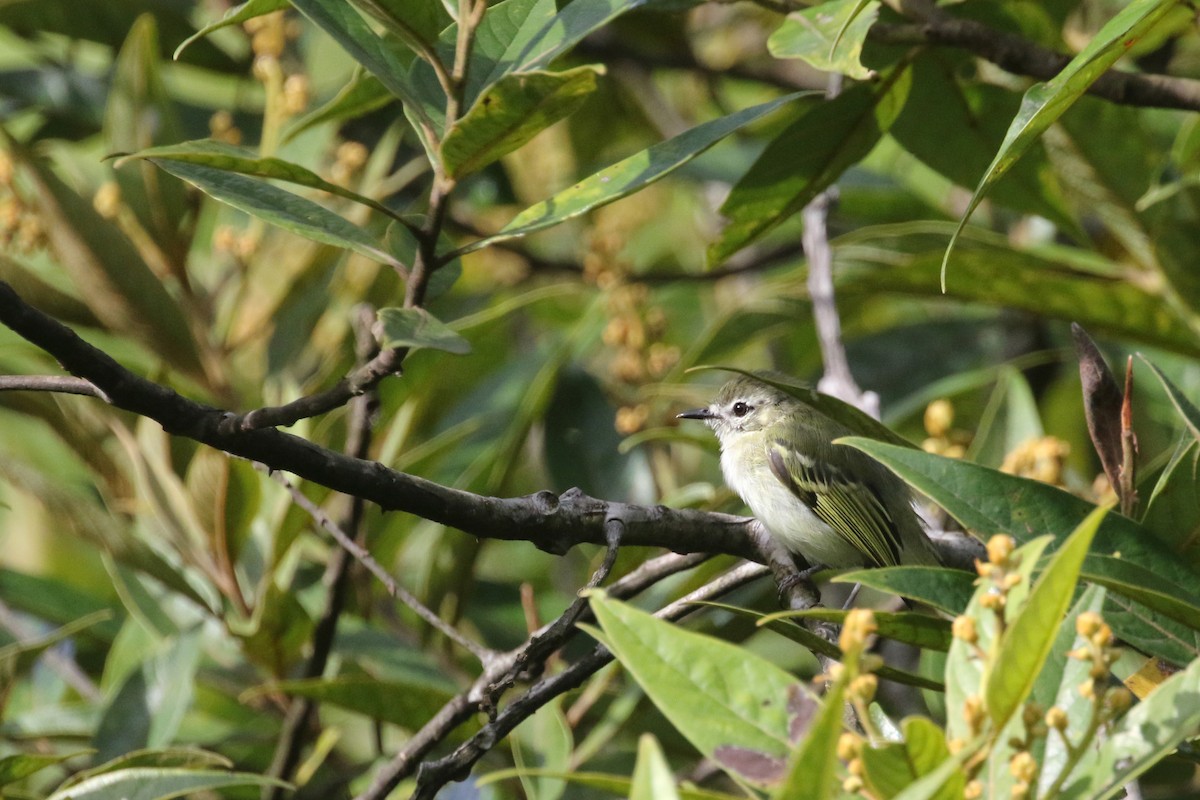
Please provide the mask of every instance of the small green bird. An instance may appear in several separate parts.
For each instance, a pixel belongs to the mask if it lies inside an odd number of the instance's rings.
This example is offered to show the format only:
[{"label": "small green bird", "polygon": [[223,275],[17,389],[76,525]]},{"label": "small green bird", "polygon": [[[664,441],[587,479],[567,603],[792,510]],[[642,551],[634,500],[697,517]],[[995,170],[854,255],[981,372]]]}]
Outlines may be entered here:
[{"label": "small green bird", "polygon": [[704,420],[720,441],[722,469],[726,482],[745,502],[774,538],[814,566],[838,568],[908,564],[937,565],[940,561],[913,508],[910,492],[902,481],[876,461],[858,450],[833,444],[833,440],[853,433],[850,429],[786,393],[756,379],[743,376],[724,385],[710,406],[680,413],[679,418]]}]

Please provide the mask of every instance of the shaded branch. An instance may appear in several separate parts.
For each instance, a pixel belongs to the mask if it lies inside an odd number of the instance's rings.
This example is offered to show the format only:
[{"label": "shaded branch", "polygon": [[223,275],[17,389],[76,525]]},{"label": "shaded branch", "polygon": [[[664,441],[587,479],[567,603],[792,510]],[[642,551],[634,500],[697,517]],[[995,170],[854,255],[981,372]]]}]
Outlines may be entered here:
[{"label": "shaded branch", "polygon": [[[927,18],[914,24],[894,24],[878,23],[871,28],[868,35],[871,40],[889,44],[924,44],[958,47],[990,62],[1011,73],[1046,80],[1053,78],[1071,61],[1070,56],[1051,50],[1022,37],[972,20],[956,18],[934,9]],[[1154,74],[1138,74],[1113,69],[1104,73],[1087,89],[1087,93],[1120,105],[1200,111],[1200,80]],[[901,11],[911,16],[923,12],[913,12],[912,4],[903,2]]]}]

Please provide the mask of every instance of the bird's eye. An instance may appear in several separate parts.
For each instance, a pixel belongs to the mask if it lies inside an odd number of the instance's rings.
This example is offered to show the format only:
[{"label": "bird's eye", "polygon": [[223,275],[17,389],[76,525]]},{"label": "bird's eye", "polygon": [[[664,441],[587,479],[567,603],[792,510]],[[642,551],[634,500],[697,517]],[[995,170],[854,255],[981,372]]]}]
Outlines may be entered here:
[{"label": "bird's eye", "polygon": [[732,407],[733,414],[737,417],[743,417],[751,410],[750,406],[744,402],[738,401]]}]

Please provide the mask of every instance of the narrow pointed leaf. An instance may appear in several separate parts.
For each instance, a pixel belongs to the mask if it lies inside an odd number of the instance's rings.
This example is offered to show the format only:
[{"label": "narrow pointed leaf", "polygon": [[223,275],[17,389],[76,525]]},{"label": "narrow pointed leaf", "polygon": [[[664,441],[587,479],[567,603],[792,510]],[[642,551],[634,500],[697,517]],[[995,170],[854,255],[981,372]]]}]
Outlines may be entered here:
[{"label": "narrow pointed leaf", "polygon": [[142,767],[119,770],[94,776],[53,794],[46,800],[164,800],[198,792],[213,792],[222,788],[240,786],[270,786],[289,787],[284,782],[257,774],[177,768],[162,768]]},{"label": "narrow pointed leaf", "polygon": [[675,780],[658,741],[650,734],[643,734],[639,739],[637,757],[632,778],[632,785],[628,796],[630,800],[679,800],[680,796],[677,790]]},{"label": "narrow pointed leaf", "polygon": [[23,779],[41,770],[72,758],[88,755],[92,752],[86,750],[60,755],[20,754],[7,756],[0,759],[0,787]]},{"label": "narrow pointed leaf", "polygon": [[264,181],[202,164],[169,159],[150,158],[161,168],[195,185],[212,197],[273,225],[311,240],[351,250],[375,261],[398,267],[405,267],[383,247],[373,236],[344,218],[312,201],[274,186]]},{"label": "narrow pointed leaf", "polygon": [[247,1],[228,9],[221,19],[207,25],[200,30],[183,41],[175,50],[173,57],[177,61],[185,49],[193,43],[224,27],[241,24],[247,20],[289,7],[289,0],[245,0]]},{"label": "narrow pointed leaf", "polygon": [[664,177],[702,153],[733,132],[799,97],[815,93],[802,91],[704,123],[603,169],[556,195],[521,212],[498,233],[472,243],[459,251],[465,254],[495,243],[519,237],[560,223],[627,196]]},{"label": "narrow pointed leaf", "polygon": [[1081,96],[1089,86],[1122,57],[1134,43],[1177,5],[1178,0],[1133,0],[1105,25],[1079,54],[1052,80],[1032,86],[1025,94],[1020,110],[1010,126],[1005,138],[988,169],[980,180],[945,252],[942,268],[942,287],[946,282],[946,266],[958,237],[989,187],[1009,170],[1031,144]]},{"label": "narrow pointed leaf", "polygon": [[899,566],[852,571],[836,576],[833,580],[840,583],[858,583],[925,603],[949,614],[959,614],[966,606],[974,591],[974,576],[967,572],[941,567]]},{"label": "narrow pointed leaf", "polygon": [[378,311],[379,337],[381,347],[386,348],[404,347],[437,349],[461,355],[469,353],[472,347],[465,338],[421,308],[385,308]]},{"label": "narrow pointed leaf", "polygon": [[1096,508],[1058,550],[1031,590],[1025,603],[1004,633],[985,691],[986,707],[997,728],[1003,728],[1031,691],[1071,601],[1084,559],[1108,509]]},{"label": "narrow pointed leaf", "polygon": [[[875,611],[874,617],[880,636],[916,646],[944,651],[949,648],[951,640],[950,624],[947,620],[915,612],[897,612]],[[845,610],[816,608],[802,611],[782,611],[763,616],[758,620],[761,626],[778,619],[813,619],[841,624],[849,612]]]},{"label": "narrow pointed leaf", "polygon": [[584,66],[560,72],[525,72],[508,75],[488,88],[462,119],[458,120],[448,132],[441,146],[442,161],[447,172],[456,179],[475,172],[527,143],[541,131],[576,111],[597,88],[596,78],[603,72],[603,67]]},{"label": "narrow pointed leaf", "polygon": [[1169,398],[1182,418],[1193,437],[1200,441],[1200,410],[1156,365],[1144,356],[1139,354],[1139,356],[1147,365],[1158,379],[1166,391]]},{"label": "narrow pointed leaf", "polygon": [[359,68],[347,84],[342,87],[336,95],[320,106],[294,121],[288,129],[284,139],[286,143],[302,133],[320,124],[360,118],[395,101],[394,95],[373,75]]}]

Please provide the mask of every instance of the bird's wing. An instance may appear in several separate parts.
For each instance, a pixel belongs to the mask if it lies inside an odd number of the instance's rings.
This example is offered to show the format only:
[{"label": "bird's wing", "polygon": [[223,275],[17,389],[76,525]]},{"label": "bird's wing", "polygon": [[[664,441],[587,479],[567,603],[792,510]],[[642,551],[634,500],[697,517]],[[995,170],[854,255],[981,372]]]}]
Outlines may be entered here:
[{"label": "bird's wing", "polygon": [[858,481],[836,466],[813,458],[783,440],[775,440],[768,446],[768,462],[773,475],[834,531],[878,566],[900,565],[900,536],[892,517],[878,495],[868,486]]}]

